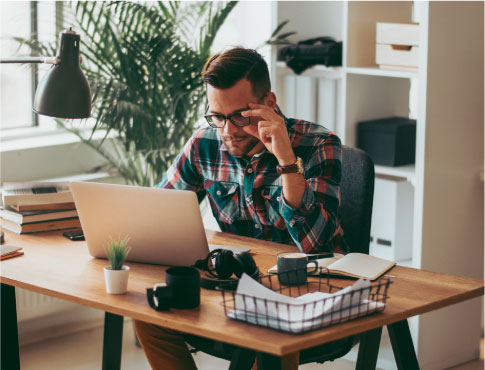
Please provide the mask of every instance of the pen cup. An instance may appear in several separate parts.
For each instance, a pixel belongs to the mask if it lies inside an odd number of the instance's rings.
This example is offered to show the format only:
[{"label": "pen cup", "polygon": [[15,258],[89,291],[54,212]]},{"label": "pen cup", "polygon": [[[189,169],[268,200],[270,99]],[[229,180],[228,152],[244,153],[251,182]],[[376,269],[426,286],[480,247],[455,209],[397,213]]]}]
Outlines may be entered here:
[{"label": "pen cup", "polygon": [[277,254],[277,260],[278,280],[281,285],[301,285],[307,283],[308,265],[313,264],[315,265],[314,270],[310,271],[311,274],[318,270],[318,261],[308,261],[307,255],[303,253],[287,252],[283,252]]}]

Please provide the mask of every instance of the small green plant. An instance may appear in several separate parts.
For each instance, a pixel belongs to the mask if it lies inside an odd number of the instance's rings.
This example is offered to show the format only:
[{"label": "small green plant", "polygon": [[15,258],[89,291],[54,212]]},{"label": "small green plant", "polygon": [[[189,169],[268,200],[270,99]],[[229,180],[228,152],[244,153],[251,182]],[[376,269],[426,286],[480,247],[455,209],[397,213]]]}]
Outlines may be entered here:
[{"label": "small green plant", "polygon": [[118,240],[113,240],[111,237],[108,245],[105,249],[106,255],[110,263],[112,270],[121,270],[131,249],[132,248],[127,246],[129,240],[128,236],[122,239],[118,237]]}]

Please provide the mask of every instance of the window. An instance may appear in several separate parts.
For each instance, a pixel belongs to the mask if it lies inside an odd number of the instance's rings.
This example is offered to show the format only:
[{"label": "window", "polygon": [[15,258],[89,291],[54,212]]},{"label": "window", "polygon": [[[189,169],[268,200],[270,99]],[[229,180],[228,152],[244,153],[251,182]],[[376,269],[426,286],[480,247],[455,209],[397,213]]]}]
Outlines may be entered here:
[{"label": "window", "polygon": [[[28,56],[30,51],[25,46],[19,49],[19,45],[12,37],[18,37],[28,39],[32,35],[42,41],[55,41],[59,26],[53,21],[62,10],[62,2],[12,1],[0,2],[0,29],[1,57],[9,57]],[[36,85],[50,66],[43,64],[0,64],[0,130],[33,126],[55,126],[54,119],[34,114],[32,108]]]},{"label": "window", "polygon": [[[29,56],[30,49],[24,47],[19,50],[19,45],[12,37],[29,38],[32,32],[41,41],[55,41],[62,30],[63,10],[68,13],[69,4],[65,4],[61,1],[0,1],[0,57],[8,57]],[[33,113],[32,109],[37,81],[41,80],[44,73],[52,66],[43,64],[0,64],[0,130],[36,126],[47,127],[56,127],[55,121],[51,118]],[[248,47],[256,47],[269,37],[271,25],[269,21],[271,9],[271,2],[240,2],[232,12],[217,35],[213,48],[214,52],[220,51],[231,46],[240,45]],[[264,47],[259,50],[270,63],[270,47]]]}]

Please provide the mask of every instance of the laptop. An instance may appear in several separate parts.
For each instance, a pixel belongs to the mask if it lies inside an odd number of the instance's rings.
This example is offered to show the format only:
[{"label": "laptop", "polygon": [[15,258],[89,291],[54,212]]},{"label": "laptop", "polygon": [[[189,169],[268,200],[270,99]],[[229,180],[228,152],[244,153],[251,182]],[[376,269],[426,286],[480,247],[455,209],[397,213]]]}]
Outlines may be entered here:
[{"label": "laptop", "polygon": [[[210,250],[225,246],[214,245],[208,246],[196,193],[189,191],[97,183],[79,182],[70,182],[71,190],[87,244],[89,252],[93,257],[106,259],[105,249],[110,238],[117,239],[128,236],[131,250],[126,261],[175,266],[190,266],[200,259],[206,258]],[[237,253],[250,250],[245,248],[227,247]]]}]

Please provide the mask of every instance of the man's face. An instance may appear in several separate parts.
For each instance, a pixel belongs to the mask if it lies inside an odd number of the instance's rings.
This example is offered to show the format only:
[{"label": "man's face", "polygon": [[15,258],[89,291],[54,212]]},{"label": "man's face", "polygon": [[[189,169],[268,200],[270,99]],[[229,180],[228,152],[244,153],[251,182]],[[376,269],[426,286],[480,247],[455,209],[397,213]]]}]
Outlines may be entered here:
[{"label": "man's face", "polygon": [[[230,116],[236,113],[249,109],[248,103],[257,103],[260,98],[253,95],[251,84],[248,80],[242,79],[236,83],[233,87],[226,89],[217,89],[207,84],[207,92],[209,107],[207,114],[218,114],[226,116]],[[225,126],[221,128],[217,128],[219,136],[226,146],[231,154],[235,156],[251,156],[259,152],[264,148],[264,144],[257,138],[245,132],[242,127],[236,126],[227,118]],[[251,124],[257,127],[257,123],[263,118],[257,117],[251,117]]]}]

